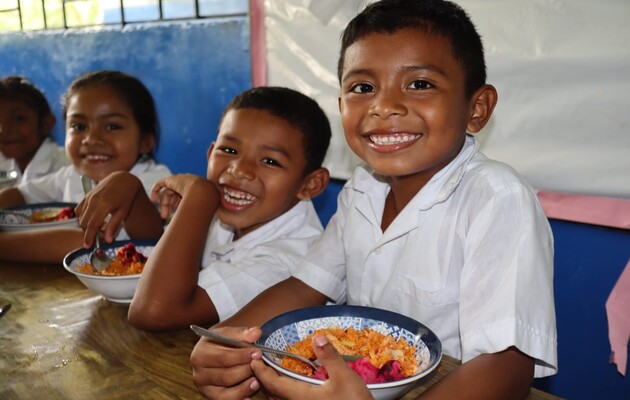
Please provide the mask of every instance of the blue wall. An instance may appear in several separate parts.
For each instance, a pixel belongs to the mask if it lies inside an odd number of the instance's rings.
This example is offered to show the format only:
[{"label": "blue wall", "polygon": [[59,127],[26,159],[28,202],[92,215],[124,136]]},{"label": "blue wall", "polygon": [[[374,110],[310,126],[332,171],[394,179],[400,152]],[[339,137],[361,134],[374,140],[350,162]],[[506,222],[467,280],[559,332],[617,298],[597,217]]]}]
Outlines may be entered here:
[{"label": "blue wall", "polygon": [[[615,400],[630,399],[630,376],[625,377],[618,373],[616,365],[609,363],[610,348],[605,304],[609,295],[630,257],[630,231],[557,220],[550,220],[554,235],[555,263],[554,283],[557,321],[559,370],[556,376],[535,380],[535,386],[564,398],[574,400],[591,400],[598,399]],[[626,309],[630,312],[630,303]]]},{"label": "blue wall", "polygon": [[0,75],[18,74],[26,76],[45,92],[58,119],[53,135],[56,141],[63,145],[64,137],[63,121],[60,114],[60,97],[72,80],[79,74],[88,70],[115,69],[134,75],[142,80],[154,96],[162,125],[161,142],[156,154],[159,161],[165,163],[175,172],[188,172],[206,176],[206,150],[214,138],[222,110],[232,97],[251,86],[251,70],[249,20],[243,16],[182,23],[151,25],[130,25],[121,30],[109,28],[98,30],[33,32],[0,34]]}]

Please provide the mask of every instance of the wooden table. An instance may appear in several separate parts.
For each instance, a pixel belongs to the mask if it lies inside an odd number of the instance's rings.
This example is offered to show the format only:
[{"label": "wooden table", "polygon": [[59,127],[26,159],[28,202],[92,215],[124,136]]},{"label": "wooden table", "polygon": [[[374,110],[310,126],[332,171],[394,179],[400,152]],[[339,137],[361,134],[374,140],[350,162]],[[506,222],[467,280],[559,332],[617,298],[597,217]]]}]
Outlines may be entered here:
[{"label": "wooden table", "polygon": [[[0,261],[0,302],[12,302],[12,308],[0,321],[0,398],[6,400],[34,398],[63,399],[202,399],[191,378],[189,355],[198,338],[189,330],[160,333],[150,333],[135,329],[126,322],[127,306],[111,303],[86,288],[60,265],[44,265],[9,263]],[[445,356],[436,372],[425,380],[423,385],[403,398],[411,399],[448,373],[457,365],[457,361]],[[529,399],[554,399],[558,398],[533,389]],[[263,394],[257,394],[254,399],[264,399]]]}]

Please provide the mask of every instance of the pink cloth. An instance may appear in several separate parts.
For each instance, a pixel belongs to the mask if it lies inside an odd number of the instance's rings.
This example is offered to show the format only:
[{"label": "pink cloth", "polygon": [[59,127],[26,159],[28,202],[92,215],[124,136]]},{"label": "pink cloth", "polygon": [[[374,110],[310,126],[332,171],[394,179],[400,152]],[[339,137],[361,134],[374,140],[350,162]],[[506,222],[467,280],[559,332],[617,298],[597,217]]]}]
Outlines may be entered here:
[{"label": "pink cloth", "polygon": [[630,339],[630,259],[614,287],[606,303],[606,309],[608,321],[609,335],[609,339],[611,347],[611,355],[610,362],[616,364],[619,372],[624,376],[626,372],[628,349],[628,343]]},{"label": "pink cloth", "polygon": [[264,0],[249,0],[250,12],[251,47],[252,65],[252,82],[254,87],[266,86],[267,82],[266,40],[265,39],[264,8]]},{"label": "pink cloth", "polygon": [[569,194],[551,192],[539,191],[538,196],[547,217],[552,218],[618,228],[626,229],[630,229],[630,199],[626,199],[585,195]]}]

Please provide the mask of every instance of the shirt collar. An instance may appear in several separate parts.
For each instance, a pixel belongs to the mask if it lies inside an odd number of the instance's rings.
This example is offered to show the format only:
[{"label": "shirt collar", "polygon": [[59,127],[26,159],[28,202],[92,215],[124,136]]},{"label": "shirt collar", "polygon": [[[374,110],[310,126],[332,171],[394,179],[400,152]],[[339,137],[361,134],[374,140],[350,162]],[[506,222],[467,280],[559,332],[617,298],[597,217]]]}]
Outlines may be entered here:
[{"label": "shirt collar", "polygon": [[[391,240],[416,228],[419,222],[418,211],[425,211],[447,200],[457,188],[463,177],[469,162],[477,152],[479,144],[474,136],[467,134],[462,148],[458,155],[445,167],[436,174],[412,199],[396,218],[396,224],[391,224],[381,240]],[[372,171],[370,175],[366,174],[360,174],[353,187],[356,191],[369,194],[360,198],[356,204],[357,209],[373,224],[379,226],[386,197],[390,187],[383,178]],[[382,213],[377,215],[374,213]]]},{"label": "shirt collar", "polygon": [[265,242],[272,241],[285,236],[299,227],[307,223],[307,218],[311,211],[309,210],[310,200],[304,201],[299,201],[296,205],[286,212],[249,233],[236,240],[232,240],[234,236],[234,232],[232,228],[217,221],[215,227],[211,228],[214,238],[213,242],[225,243],[212,249],[212,255],[219,257],[224,257],[233,251],[249,250],[261,244],[261,238],[265,238]]}]

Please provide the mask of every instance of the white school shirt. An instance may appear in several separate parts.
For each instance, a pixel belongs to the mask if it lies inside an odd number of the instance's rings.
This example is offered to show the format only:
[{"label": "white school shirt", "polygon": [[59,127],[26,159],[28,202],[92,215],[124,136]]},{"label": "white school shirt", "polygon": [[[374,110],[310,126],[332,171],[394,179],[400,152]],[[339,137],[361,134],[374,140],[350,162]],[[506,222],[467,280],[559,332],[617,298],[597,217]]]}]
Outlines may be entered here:
[{"label": "white school shirt", "polygon": [[31,161],[23,172],[20,169],[14,159],[8,159],[4,157],[4,161],[0,160],[0,170],[7,171],[14,170],[18,172],[18,178],[14,186],[16,186],[20,183],[35,179],[58,170],[63,167],[69,164],[64,147],[57,145],[51,138],[46,138],[40,146]]},{"label": "white school shirt", "polygon": [[198,285],[205,290],[216,308],[220,321],[229,318],[257,295],[269,287],[289,277],[309,249],[319,238],[323,230],[322,225],[311,201],[305,199],[280,216],[235,241],[232,240],[234,235],[233,230],[222,224],[216,218],[211,225],[202,258],[202,269],[199,274]]},{"label": "white school shirt", "polygon": [[339,195],[337,213],[332,217],[321,239],[308,254],[294,276],[337,302],[382,308],[412,317],[434,331],[441,340],[444,353],[465,362],[482,353],[497,353],[513,345],[536,360],[535,377],[553,375],[557,368],[557,339],[553,287],[553,240],[551,230],[534,191],[508,165],[490,160],[478,151],[478,141],[468,135],[465,144],[459,155],[424,186],[383,233],[380,226],[385,200],[390,188],[386,182],[366,167],[358,167]]},{"label": "white school shirt", "polygon": [[[81,175],[73,165],[68,165],[55,172],[36,179],[20,183],[17,188],[24,198],[27,204],[43,203],[50,202],[61,202],[78,203],[85,197],[81,181]],[[139,178],[148,196],[156,180],[172,175],[167,166],[162,164],[158,164],[152,159],[136,162],[129,172]],[[130,238],[122,228],[115,240],[121,240]]]}]

